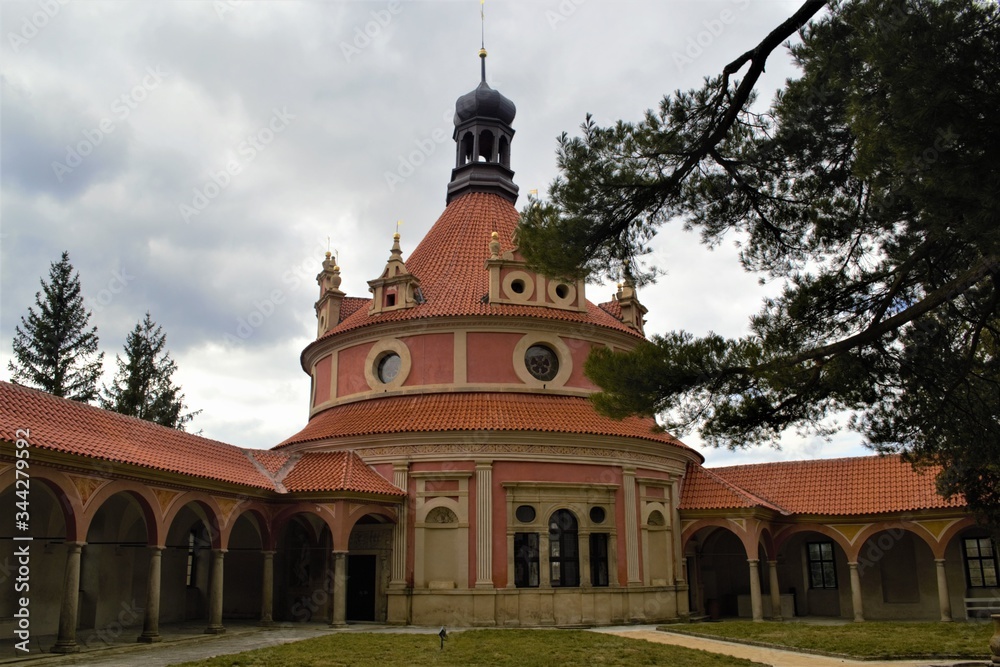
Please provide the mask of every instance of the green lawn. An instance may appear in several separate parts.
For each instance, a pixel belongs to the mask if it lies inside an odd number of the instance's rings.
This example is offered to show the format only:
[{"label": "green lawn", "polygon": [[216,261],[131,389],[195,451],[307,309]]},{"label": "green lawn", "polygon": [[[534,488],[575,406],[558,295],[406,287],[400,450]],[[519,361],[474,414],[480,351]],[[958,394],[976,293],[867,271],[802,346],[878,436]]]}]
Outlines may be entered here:
[{"label": "green lawn", "polygon": [[565,630],[470,630],[451,634],[445,642],[444,651],[439,650],[439,638],[435,635],[352,633],[334,634],[283,645],[183,664],[188,666],[219,667],[327,667],[347,665],[377,665],[384,667],[399,665],[436,665],[545,666],[575,664],[593,666],[616,665],[670,665],[674,667],[727,667],[731,666],[762,667],[759,663],[709,653],[585,631]]},{"label": "green lawn", "polygon": [[742,640],[842,654],[862,658],[901,658],[937,655],[976,658],[985,658],[989,656],[988,642],[993,632],[991,623],[982,622],[960,622],[952,623],[884,622],[872,621],[839,625],[817,625],[794,622],[775,622],[725,621],[724,622],[661,626],[662,629],[725,639]]}]

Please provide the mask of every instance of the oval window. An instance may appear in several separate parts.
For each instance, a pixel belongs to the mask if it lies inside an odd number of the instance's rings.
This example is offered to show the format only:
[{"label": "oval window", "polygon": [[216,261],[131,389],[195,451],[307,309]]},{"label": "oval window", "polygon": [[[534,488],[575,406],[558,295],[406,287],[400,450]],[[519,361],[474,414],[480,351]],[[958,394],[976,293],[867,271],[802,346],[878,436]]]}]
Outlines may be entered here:
[{"label": "oval window", "polygon": [[535,520],[536,514],[535,509],[529,505],[522,505],[516,508],[515,515],[518,521],[522,523],[529,523]]},{"label": "oval window", "polygon": [[395,353],[390,353],[381,357],[377,365],[377,376],[380,381],[385,384],[391,383],[397,376],[401,368],[401,359],[399,355]]},{"label": "oval window", "polygon": [[596,506],[590,509],[589,515],[592,522],[596,524],[600,524],[604,522],[606,515],[604,508]]},{"label": "oval window", "polygon": [[558,357],[555,352],[548,347],[543,345],[531,345],[525,353],[525,364],[527,369],[532,376],[541,381],[546,382],[553,380],[559,372],[559,362]]}]

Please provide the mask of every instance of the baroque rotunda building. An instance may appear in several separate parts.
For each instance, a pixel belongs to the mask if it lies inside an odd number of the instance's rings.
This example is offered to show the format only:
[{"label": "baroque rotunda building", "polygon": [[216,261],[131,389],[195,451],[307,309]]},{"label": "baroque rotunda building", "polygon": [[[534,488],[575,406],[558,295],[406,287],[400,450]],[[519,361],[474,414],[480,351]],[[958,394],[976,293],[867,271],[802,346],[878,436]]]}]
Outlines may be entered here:
[{"label": "baroque rotunda building", "polygon": [[0,631],[34,650],[70,652],[138,635],[139,641],[160,641],[160,624],[202,622],[206,633],[224,633],[227,618],[263,623],[312,621],[464,626],[576,626],[661,621],[696,616],[950,619],[1000,610],[997,555],[993,541],[968,513],[962,498],[943,499],[934,488],[934,470],[917,471],[894,456],[703,468],[703,457],[646,419],[611,420],[595,412],[588,397],[597,390],[582,370],[594,348],[628,349],[642,341],[644,308],[627,280],[605,304],[587,301],[585,285],[538,274],[527,267],[517,250],[518,192],[511,166],[515,104],[486,84],[484,50],[481,84],[455,104],[455,159],[443,214],[407,256],[397,232],[384,267],[371,267],[370,297],[345,295],[335,258],[327,255],[318,278],[317,335],[300,356],[311,383],[308,424],[271,450],[245,449],[0,382],[0,530]]}]

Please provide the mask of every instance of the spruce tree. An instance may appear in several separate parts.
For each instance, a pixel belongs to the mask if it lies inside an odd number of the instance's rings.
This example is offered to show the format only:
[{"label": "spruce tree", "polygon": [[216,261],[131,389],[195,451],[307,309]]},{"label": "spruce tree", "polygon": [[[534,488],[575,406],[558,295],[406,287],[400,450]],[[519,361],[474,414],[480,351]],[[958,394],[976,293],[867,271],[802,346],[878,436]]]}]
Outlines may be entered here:
[{"label": "spruce tree", "polygon": [[91,314],[84,306],[78,272],[74,271],[68,252],[64,250],[59,261],[51,264],[48,283],[40,279],[42,291],[35,293],[36,308],[29,307],[27,317],[22,316],[20,325],[16,327],[12,346],[14,358],[7,365],[13,382],[35,387],[54,395],[82,402],[89,402],[97,398],[97,383],[102,371],[103,353],[98,352],[98,337],[96,327],[88,327]]},{"label": "spruce tree", "polygon": [[181,389],[173,383],[172,376],[178,367],[166,349],[166,336],[159,325],[154,324],[148,311],[143,318],[127,336],[124,348],[125,358],[116,355],[117,371],[113,382],[102,389],[101,406],[106,409],[181,430],[198,412],[184,414],[186,407]]}]

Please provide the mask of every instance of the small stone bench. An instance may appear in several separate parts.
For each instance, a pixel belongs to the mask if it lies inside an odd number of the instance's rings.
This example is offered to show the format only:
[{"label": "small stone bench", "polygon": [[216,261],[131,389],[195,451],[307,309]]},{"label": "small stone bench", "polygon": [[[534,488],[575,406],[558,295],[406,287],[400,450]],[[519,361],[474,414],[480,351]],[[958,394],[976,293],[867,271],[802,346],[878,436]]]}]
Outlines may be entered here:
[{"label": "small stone bench", "polygon": [[996,597],[982,597],[980,598],[964,598],[964,602],[967,619],[971,618],[982,617],[982,612],[987,612],[987,615],[996,613],[1000,613],[1000,598]]}]

